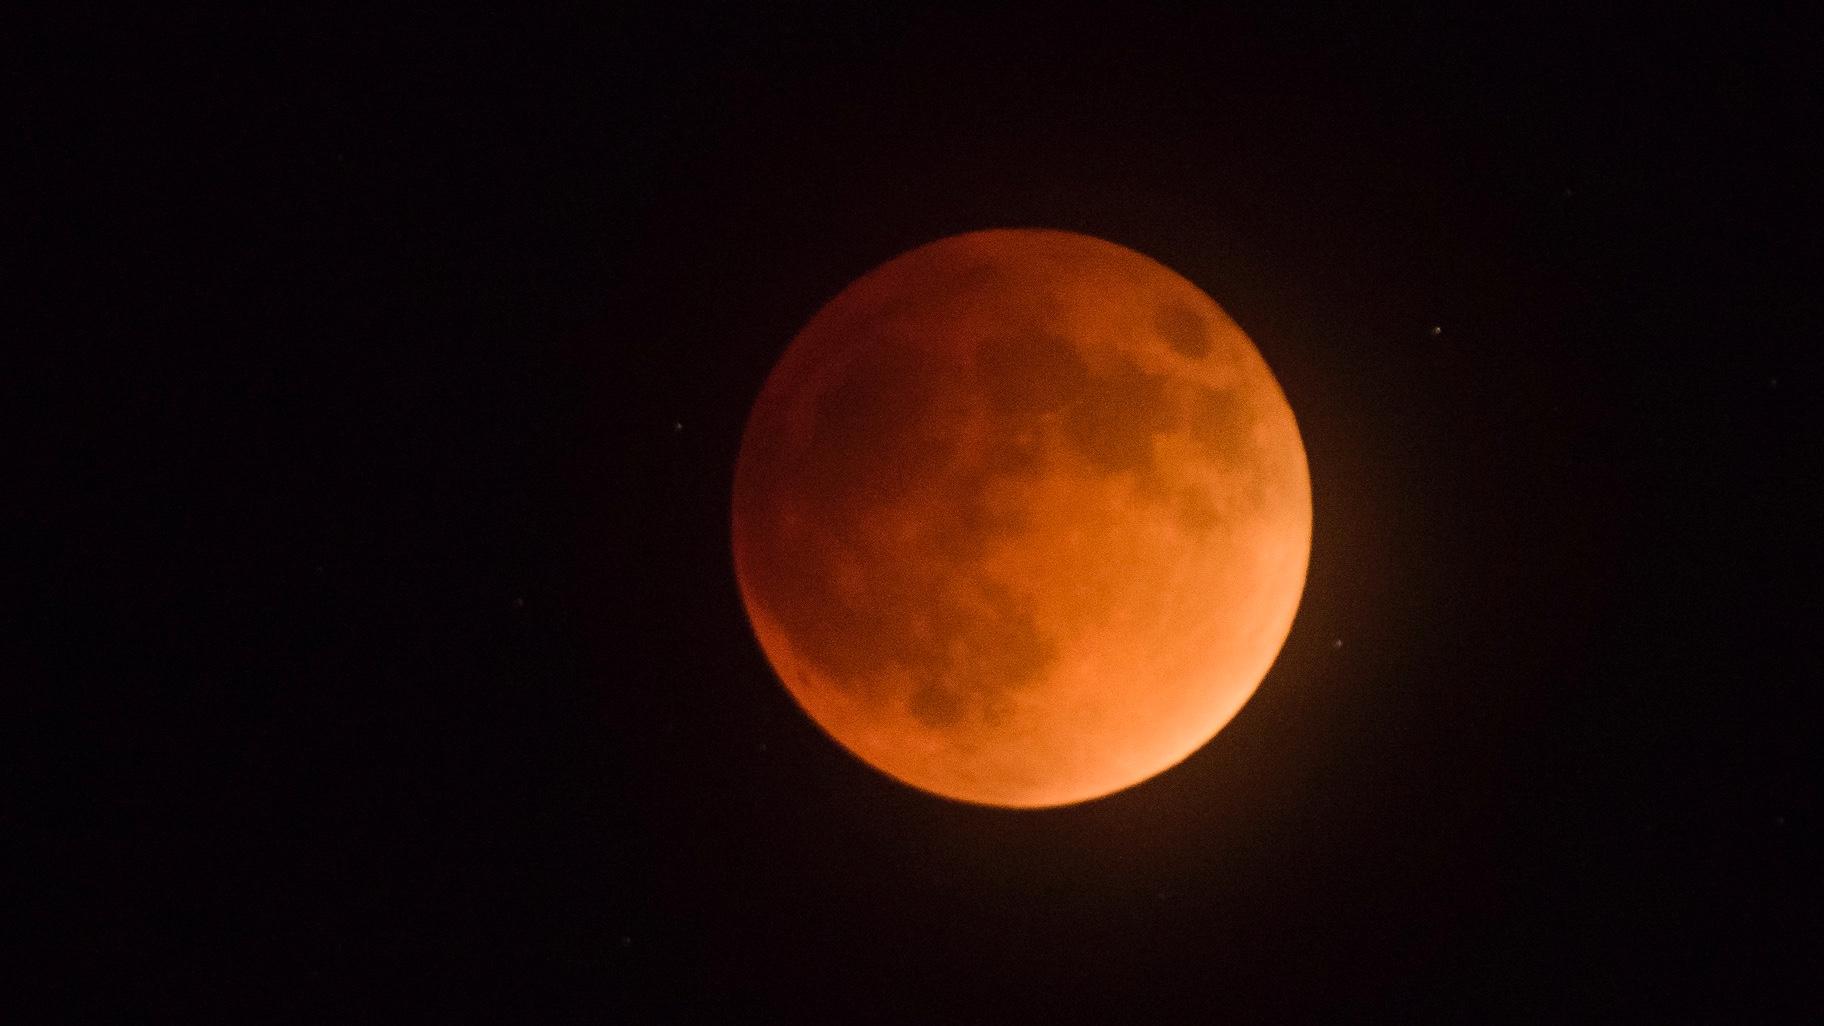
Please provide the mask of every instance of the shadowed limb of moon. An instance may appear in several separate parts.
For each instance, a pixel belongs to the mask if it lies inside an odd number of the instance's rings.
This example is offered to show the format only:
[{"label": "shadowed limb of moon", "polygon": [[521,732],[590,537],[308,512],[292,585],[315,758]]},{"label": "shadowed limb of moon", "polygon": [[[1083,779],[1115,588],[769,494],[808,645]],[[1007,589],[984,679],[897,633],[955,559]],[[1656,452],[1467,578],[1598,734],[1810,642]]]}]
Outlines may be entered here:
[{"label": "shadowed limb of moon", "polygon": [[1052,230],[1008,229],[954,235],[900,255],[850,285],[811,318],[771,373],[750,415],[736,467],[732,541],[738,584],[760,645],[794,698],[821,728],[867,763],[906,783],[956,800],[1034,808],[1088,800],[1138,783],[1180,762],[1225,726],[1256,688],[1286,639],[1303,587],[1311,540],[1311,502],[1305,452],[1289,405],[1253,343],[1209,297],[1178,274],[1137,252],[1091,237]]}]

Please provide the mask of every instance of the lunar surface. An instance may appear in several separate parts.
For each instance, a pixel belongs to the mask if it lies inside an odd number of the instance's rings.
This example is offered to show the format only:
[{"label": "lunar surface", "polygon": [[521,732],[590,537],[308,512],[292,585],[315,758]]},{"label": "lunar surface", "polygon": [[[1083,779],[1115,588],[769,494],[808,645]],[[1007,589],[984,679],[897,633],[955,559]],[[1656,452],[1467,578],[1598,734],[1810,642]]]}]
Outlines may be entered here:
[{"label": "lunar surface", "polygon": [[898,256],[846,287],[800,331],[768,378],[749,418],[735,472],[732,523],[736,578],[760,646],[794,699],[829,735],[867,763],[902,782],[953,799],[998,806],[1041,807],[1084,801],[1139,783],[1177,764],[1216,735],[1256,690],[1286,638],[1303,588],[1311,541],[1311,496],[1304,448],[1289,404],[1256,347],[1215,302],[1183,277],[1145,255],[1093,237],[1059,231],[1009,228],[948,237]]}]

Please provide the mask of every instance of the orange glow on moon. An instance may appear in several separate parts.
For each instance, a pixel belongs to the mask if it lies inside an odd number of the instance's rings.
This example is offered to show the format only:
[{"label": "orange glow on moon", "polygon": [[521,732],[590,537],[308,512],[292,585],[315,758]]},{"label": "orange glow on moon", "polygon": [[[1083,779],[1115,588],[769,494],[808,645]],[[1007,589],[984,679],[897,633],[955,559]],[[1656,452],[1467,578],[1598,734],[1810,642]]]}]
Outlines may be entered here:
[{"label": "orange glow on moon", "polygon": [[1290,406],[1256,347],[1214,301],[1183,277],[1140,253],[1088,236],[1052,230],[984,230],[942,239],[900,255],[849,285],[802,328],[768,378],[747,422],[735,474],[732,520],[736,577],[759,643],[792,696],[816,723],[859,758],[902,782],[955,800],[1036,808],[1089,800],[1143,781],[1184,760],[1227,724],[1258,686],[1286,639],[1303,589],[1313,518],[1305,452]]}]

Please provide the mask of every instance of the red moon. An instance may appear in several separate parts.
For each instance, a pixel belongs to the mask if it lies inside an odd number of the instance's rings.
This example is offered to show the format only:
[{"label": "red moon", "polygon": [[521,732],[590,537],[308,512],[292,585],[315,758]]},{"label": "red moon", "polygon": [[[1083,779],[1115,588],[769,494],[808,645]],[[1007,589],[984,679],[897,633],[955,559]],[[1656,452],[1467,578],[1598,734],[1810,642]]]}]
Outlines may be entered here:
[{"label": "red moon", "polygon": [[794,339],[767,379],[747,422],[733,480],[732,537],[736,579],[760,646],[794,699],[832,738],[879,771],[924,791],[976,804],[1031,808],[1082,802],[1137,784],[1175,765],[1209,741],[1251,697],[1285,642],[1302,592],[1311,547],[1312,509],[1305,449],[1286,397],[1254,344],[1212,299],[1185,278],[1143,254],[1090,236],[1054,230],[1001,228],[948,237],[901,254],[855,281],[820,310]]}]

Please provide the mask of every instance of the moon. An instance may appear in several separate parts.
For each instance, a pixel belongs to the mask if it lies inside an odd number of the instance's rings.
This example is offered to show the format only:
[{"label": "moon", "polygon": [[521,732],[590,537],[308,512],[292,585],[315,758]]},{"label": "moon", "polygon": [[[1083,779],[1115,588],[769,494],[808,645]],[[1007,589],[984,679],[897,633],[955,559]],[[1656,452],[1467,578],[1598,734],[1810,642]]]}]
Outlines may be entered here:
[{"label": "moon", "polygon": [[848,285],[801,329],[767,378],[747,421],[733,477],[732,546],[737,583],[759,645],[792,697],[822,730],[866,763],[914,788],[977,805],[1034,808],[1083,802],[1138,784],[1181,762],[1226,726],[1257,688],[1286,640],[1302,592],[1311,548],[1312,506],[1305,450],[1289,403],[1254,343],[1206,293],[1171,269],[1136,251],[1091,236],[1048,229],[993,229],[946,237],[897,256]]}]

